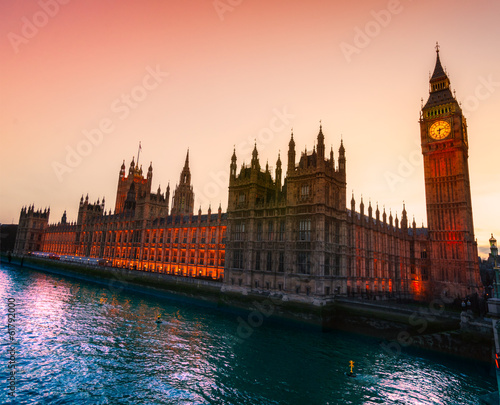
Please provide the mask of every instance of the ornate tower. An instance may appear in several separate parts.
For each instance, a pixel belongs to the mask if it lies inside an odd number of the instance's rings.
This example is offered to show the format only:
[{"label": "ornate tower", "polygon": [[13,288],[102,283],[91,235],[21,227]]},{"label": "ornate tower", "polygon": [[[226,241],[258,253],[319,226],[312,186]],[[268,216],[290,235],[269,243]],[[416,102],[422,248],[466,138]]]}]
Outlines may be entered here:
[{"label": "ornate tower", "polygon": [[43,211],[40,209],[35,209],[33,205],[32,205],[27,208],[23,207],[20,214],[19,223],[15,243],[14,252],[17,254],[23,254],[34,251],[42,251],[44,242],[45,230],[47,228],[50,212],[50,208]]},{"label": "ornate tower", "polygon": [[437,295],[445,289],[455,296],[464,296],[475,292],[479,281],[479,272],[477,260],[477,245],[474,238],[474,234],[468,163],[468,144],[466,120],[459,105],[450,89],[450,81],[441,64],[438,45],[435,46],[437,54],[435,68],[430,80],[430,92],[428,100],[422,108],[420,120],[421,144],[423,154],[427,216],[431,249],[431,276],[432,288]]},{"label": "ornate tower", "polygon": [[187,215],[193,213],[194,205],[194,197],[193,188],[191,185],[191,178],[189,166],[189,149],[186,156],[185,164],[180,176],[180,182],[177,186],[174,192],[173,199],[171,215]]},{"label": "ornate tower", "polygon": [[135,199],[137,200],[142,197],[143,197],[151,192],[152,176],[152,165],[148,168],[147,179],[143,175],[142,166],[138,166],[138,160],[136,164],[133,157],[129,167],[128,176],[125,173],[125,161],[122,163],[119,174],[115,207],[115,214],[119,214],[123,212],[125,208],[125,202],[131,189],[132,184],[134,184]]}]

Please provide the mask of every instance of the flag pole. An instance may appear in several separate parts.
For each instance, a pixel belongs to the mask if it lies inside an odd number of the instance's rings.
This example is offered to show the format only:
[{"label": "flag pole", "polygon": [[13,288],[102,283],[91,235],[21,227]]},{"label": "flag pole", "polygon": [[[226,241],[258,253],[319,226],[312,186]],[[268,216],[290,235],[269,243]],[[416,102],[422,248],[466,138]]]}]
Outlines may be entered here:
[{"label": "flag pole", "polygon": [[138,152],[137,161],[137,167],[139,167],[139,160],[140,152],[142,148],[141,147],[141,142],[139,142]]}]

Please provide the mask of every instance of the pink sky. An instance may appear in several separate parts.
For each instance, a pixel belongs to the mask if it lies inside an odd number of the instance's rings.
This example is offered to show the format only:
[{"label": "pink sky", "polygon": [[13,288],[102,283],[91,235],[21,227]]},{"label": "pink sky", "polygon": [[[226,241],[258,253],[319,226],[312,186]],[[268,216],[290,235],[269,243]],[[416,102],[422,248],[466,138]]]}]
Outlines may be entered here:
[{"label": "pink sky", "polygon": [[[146,166],[153,162],[153,190],[176,185],[189,147],[196,207],[227,207],[227,179],[231,153],[236,144],[238,163],[249,162],[255,138],[262,163],[274,167],[279,150],[285,156],[292,126],[298,150],[313,148],[321,119],[327,145],[333,144],[336,159],[341,136],[346,147],[348,200],[353,189],[358,204],[361,197],[400,214],[403,202],[418,224],[426,223],[424,184],[418,122],[421,98],[427,99],[429,73],[435,65],[435,41],[441,44],[441,57],[468,120],[470,145],[469,161],[476,236],[483,255],[491,232],[500,238],[498,152],[500,97],[500,54],[498,50],[500,3],[495,0],[396,1],[345,2],[320,0],[304,1],[225,0],[200,2],[175,0],[118,1],[44,0],[0,3],[0,35],[2,107],[0,117],[2,148],[0,188],[0,222],[17,223],[21,206],[33,203],[38,207],[51,206],[51,223],[59,221],[65,209],[69,220],[76,220],[79,198],[88,193],[91,201],[106,196],[106,209],[113,210],[119,169],[124,158],[127,166],[142,141],[141,162]],[[101,127],[107,131],[89,147],[84,133]],[[67,151],[79,149],[86,155],[70,160]],[[368,36],[361,42],[359,32]]]}]

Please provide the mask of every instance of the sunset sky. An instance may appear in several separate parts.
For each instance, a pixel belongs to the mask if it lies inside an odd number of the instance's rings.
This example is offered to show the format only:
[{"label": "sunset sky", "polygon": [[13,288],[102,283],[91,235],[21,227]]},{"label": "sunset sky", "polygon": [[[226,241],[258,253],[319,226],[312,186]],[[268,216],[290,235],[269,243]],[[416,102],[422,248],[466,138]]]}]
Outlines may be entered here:
[{"label": "sunset sky", "polygon": [[360,198],[400,216],[404,200],[411,220],[414,215],[418,225],[426,224],[424,181],[418,122],[422,98],[427,101],[429,75],[436,61],[435,42],[439,41],[441,58],[468,121],[470,175],[476,239],[484,256],[491,232],[500,240],[498,139],[500,134],[500,2],[493,0],[397,1],[267,0],[119,0],[61,0],[17,1],[9,0],[0,2],[0,90],[1,98],[0,131],[2,143],[0,190],[0,223],[17,223],[22,206],[32,204],[39,208],[51,207],[50,223],[58,222],[66,209],[69,221],[76,220],[80,196],[88,194],[91,202],[106,197],[106,210],[114,210],[118,175],[123,159],[128,166],[142,141],[140,161],[145,171],[153,161],[153,190],[176,187],[188,147],[196,207],[226,209],[229,163],[235,145],[239,166],[250,161],[251,151],[256,141],[261,165],[274,167],[279,152],[285,157],[292,127],[298,151],[313,149],[321,120],[328,152],[332,144],[336,160],[341,137],[346,148],[348,202],[353,189],[358,206]]}]

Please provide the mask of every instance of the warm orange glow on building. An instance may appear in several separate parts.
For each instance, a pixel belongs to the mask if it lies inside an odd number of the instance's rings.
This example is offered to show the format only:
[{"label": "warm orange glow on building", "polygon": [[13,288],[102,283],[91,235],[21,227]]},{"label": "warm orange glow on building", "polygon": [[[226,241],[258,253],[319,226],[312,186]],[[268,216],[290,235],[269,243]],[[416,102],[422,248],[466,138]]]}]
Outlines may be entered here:
[{"label": "warm orange glow on building", "polygon": [[[192,214],[192,204],[186,206],[185,201],[192,201],[193,197],[188,164],[188,156],[181,175],[181,188],[177,200],[181,206],[177,207],[175,199],[172,209],[177,215],[168,215],[169,187],[164,196],[159,188],[156,194],[150,193],[152,178],[152,166],[149,167],[146,180],[142,174],[142,169],[132,160],[127,177],[125,173],[125,165],[122,164],[119,175],[115,213],[105,212],[104,207],[105,202],[89,203],[88,196],[80,200],[78,219],[76,223],[66,223],[66,212],[58,224],[48,225],[48,213],[38,212],[31,208],[26,213],[22,211],[21,216],[25,216],[26,231],[24,237],[27,241],[22,247],[20,242],[17,252],[40,251],[58,254],[103,259],[113,266],[132,269],[190,277],[202,277],[222,281],[224,275],[226,230],[226,214],[219,208],[217,213],[212,215],[211,208],[205,216],[199,211],[197,216]],[[36,233],[36,239],[31,243],[34,233],[32,228],[40,230]]]}]

